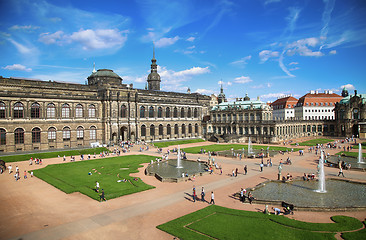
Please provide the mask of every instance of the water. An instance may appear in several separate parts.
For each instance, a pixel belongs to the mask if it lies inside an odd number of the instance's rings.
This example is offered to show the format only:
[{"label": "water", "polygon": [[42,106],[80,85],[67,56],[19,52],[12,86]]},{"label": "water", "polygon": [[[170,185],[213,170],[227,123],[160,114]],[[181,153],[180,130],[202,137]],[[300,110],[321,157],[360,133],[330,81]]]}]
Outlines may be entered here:
[{"label": "water", "polygon": [[180,147],[178,144],[177,162],[177,164],[176,168],[183,168],[181,164],[181,156]]},{"label": "water", "polygon": [[361,143],[359,143],[359,147],[358,158],[358,163],[364,163],[362,157],[362,147]]},{"label": "water", "polygon": [[325,186],[325,181],[324,164],[324,153],[322,149],[321,151],[321,158],[319,160],[319,167],[318,186],[318,190],[317,188],[316,192],[321,193],[325,193],[327,192]]},{"label": "water", "polygon": [[197,177],[198,174],[202,172],[203,173],[207,167],[204,163],[200,163],[195,161],[180,160],[181,168],[177,168],[177,161],[173,159],[169,160],[165,161],[157,163],[158,162],[151,164],[147,167],[147,171],[149,174],[153,174],[157,173],[160,176],[164,178],[180,178],[182,177],[182,173],[187,173],[191,177],[194,173]]}]

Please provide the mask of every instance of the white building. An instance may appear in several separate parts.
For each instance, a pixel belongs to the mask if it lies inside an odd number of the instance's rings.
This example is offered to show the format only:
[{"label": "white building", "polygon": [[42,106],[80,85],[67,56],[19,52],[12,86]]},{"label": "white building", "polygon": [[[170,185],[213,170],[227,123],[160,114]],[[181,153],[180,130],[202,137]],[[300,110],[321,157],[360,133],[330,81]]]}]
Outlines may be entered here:
[{"label": "white building", "polygon": [[273,120],[282,120],[293,119],[295,116],[295,111],[294,109],[298,101],[299,100],[289,95],[286,96],[282,96],[277,99],[277,100],[270,104],[273,109],[273,114],[272,112]]}]

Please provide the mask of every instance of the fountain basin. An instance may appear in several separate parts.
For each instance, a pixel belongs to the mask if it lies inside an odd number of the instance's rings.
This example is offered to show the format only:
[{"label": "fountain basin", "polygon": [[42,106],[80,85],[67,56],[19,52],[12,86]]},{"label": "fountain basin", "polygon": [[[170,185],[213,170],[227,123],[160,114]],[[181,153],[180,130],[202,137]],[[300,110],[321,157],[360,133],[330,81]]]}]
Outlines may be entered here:
[{"label": "fountain basin", "polygon": [[272,203],[276,204],[283,201],[294,205],[296,209],[317,211],[315,210],[347,210],[366,209],[366,188],[364,183],[356,182],[346,180],[330,179],[326,179],[326,185],[327,193],[320,193],[313,191],[318,188],[318,182],[313,180],[311,181],[296,180],[292,182],[271,181],[265,182],[252,189],[253,196],[257,199],[257,202],[266,203]]},{"label": "fountain basin", "polygon": [[359,163],[357,158],[353,157],[345,156],[331,156],[327,158],[328,165],[331,164],[331,166],[338,168],[338,161],[343,161],[347,164],[350,163],[351,165],[350,171],[351,170],[362,170],[362,171],[366,170],[366,163],[364,162]]},{"label": "fountain basin", "polygon": [[183,181],[187,179],[187,177],[182,177],[182,173],[186,174],[187,173],[189,177],[201,175],[207,173],[208,166],[205,163],[201,162],[185,160],[180,160],[180,168],[177,168],[177,160],[168,159],[168,160],[154,163],[149,165],[145,170],[145,175],[155,176],[159,180],[163,182],[178,182]]}]

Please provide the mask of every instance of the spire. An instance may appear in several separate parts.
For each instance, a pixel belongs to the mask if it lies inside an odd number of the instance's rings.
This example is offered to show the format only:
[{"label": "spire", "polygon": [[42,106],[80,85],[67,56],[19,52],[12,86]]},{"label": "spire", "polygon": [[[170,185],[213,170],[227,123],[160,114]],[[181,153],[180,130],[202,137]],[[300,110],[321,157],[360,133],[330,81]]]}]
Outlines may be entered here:
[{"label": "spire", "polygon": [[155,42],[153,42],[153,59],[155,59]]},{"label": "spire", "polygon": [[92,73],[96,73],[95,66],[95,61],[93,64],[93,69]]},{"label": "spire", "polygon": [[153,57],[151,60],[151,72],[148,76],[147,80],[148,84],[148,90],[155,90],[159,91],[160,89],[160,85],[161,79],[160,81],[160,76],[157,72],[157,66],[155,56],[155,45],[154,43],[153,50]]},{"label": "spire", "polygon": [[220,93],[223,93],[223,85],[221,80],[221,84]]}]

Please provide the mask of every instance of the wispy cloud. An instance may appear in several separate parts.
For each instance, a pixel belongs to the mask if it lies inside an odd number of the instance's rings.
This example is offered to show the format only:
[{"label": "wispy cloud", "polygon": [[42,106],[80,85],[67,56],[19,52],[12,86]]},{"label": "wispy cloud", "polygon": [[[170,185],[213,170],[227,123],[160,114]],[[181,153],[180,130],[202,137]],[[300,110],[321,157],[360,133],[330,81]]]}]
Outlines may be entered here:
[{"label": "wispy cloud", "polygon": [[259,97],[262,99],[275,99],[284,95],[286,94],[284,93],[270,93],[262,95]]},{"label": "wispy cloud", "polygon": [[277,57],[279,56],[279,52],[277,51],[265,50],[263,50],[259,53],[260,63],[263,63],[267,61],[268,59]]},{"label": "wispy cloud", "polygon": [[190,37],[186,39],[186,41],[193,42],[195,39],[195,37]]},{"label": "wispy cloud", "polygon": [[195,92],[198,93],[208,95],[214,94],[212,93],[215,92],[209,89],[196,89]]},{"label": "wispy cloud", "polygon": [[322,43],[319,49],[319,51],[323,48],[324,44],[325,39],[326,40],[328,33],[329,24],[331,20],[331,14],[334,8],[335,2],[335,0],[323,0],[324,4],[325,2],[325,7],[322,16],[322,20],[323,26],[321,30],[320,37],[321,40],[322,38]]},{"label": "wispy cloud", "polygon": [[353,86],[355,85],[350,84],[347,84],[343,85],[340,87],[341,91],[344,87],[345,88],[348,90],[353,90],[357,89]]},{"label": "wispy cloud", "polygon": [[264,5],[268,5],[268,4],[280,2],[282,0],[265,0]]},{"label": "wispy cloud", "polygon": [[238,77],[234,79],[234,82],[237,83],[243,84],[248,83],[254,81],[248,76],[240,76],[242,77]]},{"label": "wispy cloud", "polygon": [[179,36],[174,36],[176,37],[168,38],[162,38],[158,40],[155,42],[155,46],[159,48],[166,47],[174,44],[180,39]]},{"label": "wispy cloud", "polygon": [[37,29],[41,28],[39,26],[27,25],[13,25],[13,26],[9,28],[9,30],[13,30],[28,31],[32,31],[36,29]]},{"label": "wispy cloud", "polygon": [[238,60],[231,62],[230,64],[235,66],[244,67],[252,57],[251,55],[244,57]]},{"label": "wispy cloud", "polygon": [[86,78],[90,75],[90,71],[72,71],[70,72],[64,71],[60,72],[56,72],[45,74],[36,74],[31,76],[31,78],[44,80],[45,81],[51,80],[56,81],[63,82],[67,81],[67,82],[84,84],[86,80]]},{"label": "wispy cloud", "polygon": [[11,65],[8,65],[2,68],[6,70],[19,71],[24,71],[28,72],[32,71],[32,69],[20,64],[15,64]]},{"label": "wispy cloud", "polygon": [[333,55],[337,54],[337,51],[336,50],[332,50],[328,53],[331,55]]}]

